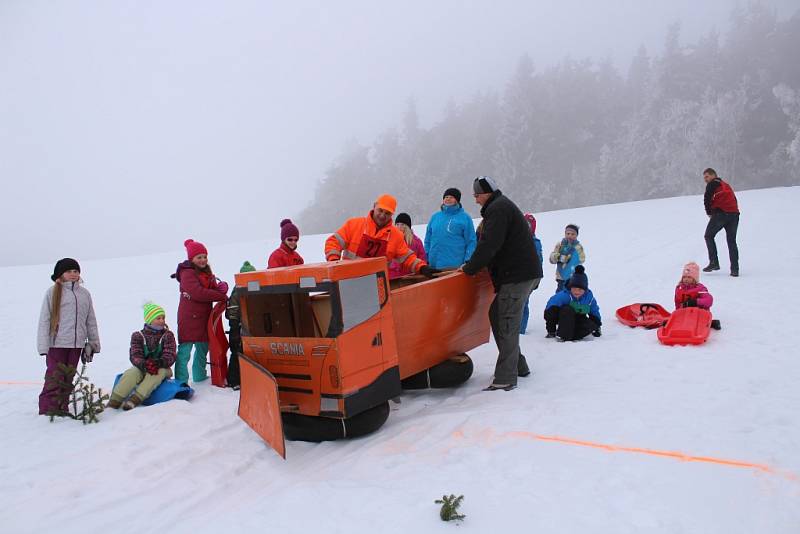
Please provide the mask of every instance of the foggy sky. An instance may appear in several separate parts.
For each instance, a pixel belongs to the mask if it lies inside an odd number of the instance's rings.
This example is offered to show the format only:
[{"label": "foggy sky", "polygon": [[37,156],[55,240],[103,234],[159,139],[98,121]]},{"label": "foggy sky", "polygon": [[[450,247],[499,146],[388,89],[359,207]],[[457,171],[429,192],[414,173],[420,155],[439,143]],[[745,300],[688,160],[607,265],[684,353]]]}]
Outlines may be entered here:
[{"label": "foggy sky", "polygon": [[[116,1],[84,0],[53,2],[0,0],[0,222],[0,265],[50,263],[63,256],[90,258],[134,255],[180,248],[188,236],[210,244],[261,239],[277,235],[280,219],[293,216],[312,199],[314,185],[350,138],[368,144],[384,129],[398,124],[409,97],[414,97],[424,127],[436,121],[447,100],[463,101],[479,91],[501,90],[521,54],[527,52],[540,70],[565,57],[611,58],[623,73],[640,43],[652,54],[659,52],[669,23],[682,21],[682,41],[692,41],[712,29],[725,31],[734,1],[570,1],[306,2]],[[781,17],[796,7],[796,0],[772,0]],[[369,206],[353,206],[353,215],[361,215]]]}]

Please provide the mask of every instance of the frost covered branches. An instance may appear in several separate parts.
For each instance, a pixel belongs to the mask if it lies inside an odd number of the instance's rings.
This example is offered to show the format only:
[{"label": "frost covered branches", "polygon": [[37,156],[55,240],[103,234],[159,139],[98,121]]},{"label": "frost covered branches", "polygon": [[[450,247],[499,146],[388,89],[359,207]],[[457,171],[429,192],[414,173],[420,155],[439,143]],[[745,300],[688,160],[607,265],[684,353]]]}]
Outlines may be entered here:
[{"label": "frost covered branches", "polygon": [[[681,44],[679,24],[670,25],[661,54],[652,56],[641,46],[624,76],[608,61],[566,59],[551,68],[539,71],[527,55],[521,57],[514,72],[498,94],[490,88],[464,103],[449,102],[439,122],[428,129],[420,128],[414,100],[409,101],[400,128],[387,130],[370,147],[350,143],[319,185],[313,203],[301,216],[308,231],[329,231],[354,214],[351,206],[369,207],[378,194],[388,191],[397,196],[401,210],[410,213],[415,221],[424,222],[438,207],[442,192],[452,185],[466,190],[475,175],[492,174],[523,209],[537,211],[623,201],[702,193],[701,169],[712,166],[737,189],[800,184],[800,63],[795,60],[800,47],[800,12],[781,22],[770,8],[755,3],[733,11],[731,29],[723,39],[714,31],[688,44]],[[464,207],[476,216],[479,208],[464,198]]]}]

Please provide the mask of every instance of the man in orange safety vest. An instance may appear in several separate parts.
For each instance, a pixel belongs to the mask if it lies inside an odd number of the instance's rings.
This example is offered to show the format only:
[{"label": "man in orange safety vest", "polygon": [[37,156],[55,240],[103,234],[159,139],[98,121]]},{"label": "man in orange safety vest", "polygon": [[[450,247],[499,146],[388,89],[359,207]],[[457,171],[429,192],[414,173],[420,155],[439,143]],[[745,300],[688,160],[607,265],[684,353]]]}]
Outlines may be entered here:
[{"label": "man in orange safety vest", "polygon": [[348,219],[338,230],[327,239],[325,245],[325,256],[327,261],[335,261],[341,259],[384,257],[389,261],[394,260],[410,271],[429,277],[440,271],[432,268],[424,261],[418,258],[414,252],[408,247],[403,234],[392,222],[392,216],[396,209],[397,201],[392,195],[384,194],[378,198],[367,216]]}]

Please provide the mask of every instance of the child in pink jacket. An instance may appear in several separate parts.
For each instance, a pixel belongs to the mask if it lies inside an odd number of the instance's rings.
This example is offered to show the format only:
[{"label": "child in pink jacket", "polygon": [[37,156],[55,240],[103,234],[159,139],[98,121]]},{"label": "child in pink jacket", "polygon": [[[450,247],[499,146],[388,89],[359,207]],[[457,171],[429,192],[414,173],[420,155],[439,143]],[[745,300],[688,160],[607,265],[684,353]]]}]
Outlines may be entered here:
[{"label": "child in pink jacket", "polygon": [[[410,215],[406,213],[401,213],[396,216],[394,224],[398,228],[403,232],[406,243],[421,261],[426,261],[426,252],[422,241],[419,237],[415,235],[412,229],[412,223]],[[409,269],[405,268],[395,260],[389,261],[389,278],[393,279],[401,277],[411,273]]]},{"label": "child in pink jacket", "polygon": [[704,284],[699,283],[700,271],[699,265],[692,261],[684,266],[680,283],[676,286],[674,299],[676,308],[693,307],[698,307],[709,311],[713,303],[713,298]]}]

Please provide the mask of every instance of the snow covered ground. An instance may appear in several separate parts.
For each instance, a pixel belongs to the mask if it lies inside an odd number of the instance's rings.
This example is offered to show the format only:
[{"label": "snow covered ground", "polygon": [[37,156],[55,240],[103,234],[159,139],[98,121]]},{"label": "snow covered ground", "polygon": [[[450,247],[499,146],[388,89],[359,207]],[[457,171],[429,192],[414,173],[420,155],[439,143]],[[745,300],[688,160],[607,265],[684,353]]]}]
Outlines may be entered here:
[{"label": "snow covered ground", "polygon": [[[643,533],[800,533],[800,359],[796,348],[799,250],[796,216],[800,187],[739,192],[743,214],[739,237],[742,277],[729,278],[724,232],[717,236],[724,270],[702,277],[716,299],[713,310],[724,328],[701,347],[668,347],[658,344],[655,332],[624,327],[614,319],[615,308],[632,302],[655,301],[671,308],[672,291],[685,261],[706,262],[702,236],[706,221],[699,196],[542,213],[537,226],[546,252],[553,248],[567,222],[581,224],[580,238],[587,251],[587,273],[603,314],[603,337],[574,344],[545,340],[541,309],[554,288],[553,267],[545,263],[546,279],[532,297],[532,321],[521,345],[535,372],[513,392],[481,392],[491,379],[496,353],[492,342],[472,352],[476,375],[458,390],[405,393],[382,429],[365,439],[318,444],[288,442],[285,462],[236,416],[238,393],[201,383],[192,402],[175,401],[128,412],[105,412],[100,423],[86,427],[69,419],[51,422],[35,413],[45,363],[35,350],[35,327],[42,295],[48,286],[52,264],[0,269],[3,290],[0,305],[0,444],[0,529],[3,533],[100,531],[241,532],[432,532]],[[88,372],[94,383],[109,389],[115,374],[127,368],[128,335],[141,326],[141,304],[149,298],[167,307],[169,323],[174,326],[178,292],[169,275],[184,254],[179,242],[174,253],[84,262],[82,276],[95,301],[103,348]],[[245,258],[263,269],[274,242],[209,246],[213,270],[229,280]],[[445,493],[463,494],[466,519],[458,526],[440,521],[434,500]],[[322,260],[322,236],[303,236],[300,247],[307,261]]]}]

